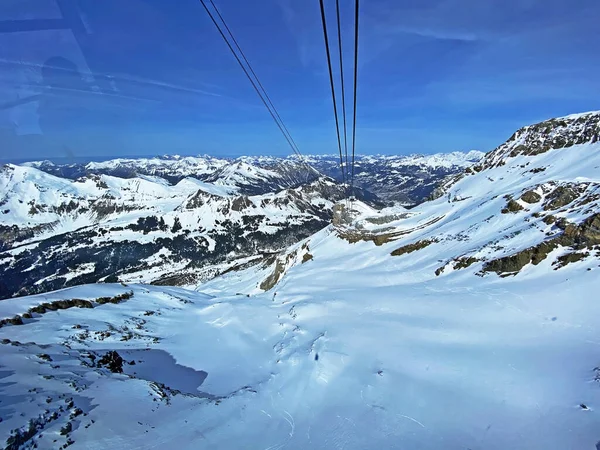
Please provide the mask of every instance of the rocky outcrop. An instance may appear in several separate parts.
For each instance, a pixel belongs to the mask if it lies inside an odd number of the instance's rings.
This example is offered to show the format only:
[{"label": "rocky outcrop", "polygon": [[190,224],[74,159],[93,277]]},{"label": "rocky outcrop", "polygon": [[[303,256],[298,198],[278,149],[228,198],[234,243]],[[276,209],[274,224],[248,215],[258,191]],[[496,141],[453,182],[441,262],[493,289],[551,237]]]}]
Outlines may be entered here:
[{"label": "rocky outcrop", "polygon": [[574,253],[569,253],[565,255],[558,257],[554,264],[557,270],[558,269],[567,265],[568,264],[580,261],[584,259],[591,254],[588,252],[572,252]]},{"label": "rocky outcrop", "polygon": [[483,272],[495,272],[499,274],[513,274],[517,273],[526,265],[530,263],[537,265],[547,257],[550,252],[558,247],[558,243],[553,240],[549,241],[546,241],[512,255],[490,261],[484,264]]},{"label": "rocky outcrop", "polygon": [[424,239],[426,240],[421,240],[411,244],[406,245],[395,250],[391,252],[391,256],[399,256],[423,249],[438,241],[434,239]]},{"label": "rocky outcrop", "polygon": [[[471,175],[489,169],[505,165],[508,159],[520,156],[533,156],[541,154],[553,149],[559,149],[566,148],[581,144],[598,142],[600,138],[600,112],[592,112],[552,119],[522,128],[516,132],[504,143],[488,154],[478,163],[465,169],[464,173],[447,177],[434,190],[428,199],[436,199],[442,197],[457,182],[465,176]],[[526,172],[534,174],[545,171],[547,167],[534,167]]]},{"label": "rocky outcrop", "polygon": [[506,207],[501,210],[501,213],[505,214],[510,213],[515,213],[520,211],[524,209],[518,202],[513,199],[510,199],[507,204]]},{"label": "rocky outcrop", "polygon": [[245,209],[250,207],[252,204],[248,196],[239,196],[234,199],[231,203],[231,210],[235,211],[240,212]]},{"label": "rocky outcrop", "polygon": [[[516,274],[525,266],[530,263],[536,265],[546,259],[549,253],[561,246],[571,248],[575,251],[580,251],[584,249],[589,249],[600,244],[600,212],[589,217],[578,225],[570,223],[566,224],[563,233],[556,237],[540,243],[535,246],[525,249],[515,254],[490,261],[484,264],[483,272],[495,272],[499,274]],[[564,261],[577,260],[577,256],[569,257],[565,255],[562,257]]]},{"label": "rocky outcrop", "polygon": [[197,209],[211,201],[218,201],[221,197],[207,192],[201,189],[199,189],[186,200],[177,210],[192,210]]},{"label": "rocky outcrop", "polygon": [[522,194],[520,198],[523,201],[530,204],[534,204],[538,202],[542,199],[541,195],[532,190],[529,190]]},{"label": "rocky outcrop", "polygon": [[123,364],[124,362],[122,357],[115,351],[109,351],[98,360],[97,365],[99,367],[105,367],[113,373],[123,373]]},{"label": "rocky outcrop", "polygon": [[476,263],[480,261],[480,259],[471,256],[467,257],[468,256],[463,256],[452,260],[447,264],[436,269],[435,274],[437,276],[441,275],[449,265],[454,270],[459,270],[467,268]]},{"label": "rocky outcrop", "polygon": [[559,186],[547,196],[546,200],[543,207],[544,210],[555,210],[560,208],[569,204],[579,197],[579,193],[572,188],[568,186]]},{"label": "rocky outcrop", "polygon": [[503,144],[487,155],[482,162],[482,169],[486,169],[503,165],[507,158],[514,157],[521,155],[532,156],[547,152],[552,149],[558,149],[565,148],[580,144],[597,142],[600,138],[600,112],[593,112],[583,114],[552,119],[533,125],[521,128]]}]

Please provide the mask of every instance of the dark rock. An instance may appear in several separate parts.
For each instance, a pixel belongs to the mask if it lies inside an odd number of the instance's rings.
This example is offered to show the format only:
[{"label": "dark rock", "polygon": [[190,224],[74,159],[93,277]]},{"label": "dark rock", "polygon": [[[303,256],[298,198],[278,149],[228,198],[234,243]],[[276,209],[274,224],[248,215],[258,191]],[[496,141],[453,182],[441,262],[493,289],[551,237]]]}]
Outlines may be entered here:
[{"label": "dark rock", "polygon": [[67,422],[65,426],[60,429],[60,435],[66,435],[72,431],[72,424],[71,422]]},{"label": "dark rock", "polygon": [[128,292],[111,297],[100,297],[95,300],[100,305],[109,303],[116,304],[120,303],[129,299],[134,295],[133,291],[128,291]]},{"label": "dark rock", "polygon": [[515,213],[524,209],[518,202],[513,199],[510,199],[507,204],[507,206],[500,211],[504,214],[511,213]]},{"label": "dark rock", "polygon": [[528,172],[534,173],[534,174],[542,172],[546,170],[546,168],[544,167],[539,167],[537,168],[532,169]]},{"label": "dark rock", "polygon": [[537,265],[546,258],[548,254],[558,246],[558,243],[551,241],[545,241],[533,247],[524,250],[515,254],[487,262],[483,268],[483,272],[492,271],[499,274],[504,273],[515,273],[521,270],[526,265],[530,263]]},{"label": "dark rock", "polygon": [[231,204],[231,210],[239,212],[251,206],[252,204],[250,200],[247,196],[241,196],[234,199]]},{"label": "dark rock", "polygon": [[30,308],[29,311],[30,313],[34,313],[43,314],[46,312],[46,308],[42,305],[37,305],[37,306]]},{"label": "dark rock", "polygon": [[521,199],[523,201],[530,204],[536,203],[540,201],[542,197],[537,193],[534,191],[530,190],[522,194]]},{"label": "dark rock", "polygon": [[182,226],[179,217],[176,216],[174,220],[173,227],[172,225],[171,231],[172,233],[176,233],[182,229]]},{"label": "dark rock", "polygon": [[[483,272],[492,271],[498,273],[515,273],[519,271],[527,264],[531,263],[536,265],[545,259],[550,252],[559,246],[570,247],[580,250],[585,248],[589,248],[600,243],[600,213],[591,216],[584,220],[581,224],[577,225],[569,223],[565,226],[564,231],[561,235],[512,255],[487,262],[484,266]],[[577,260],[581,259],[579,253],[572,256],[565,255],[565,261],[573,258]]]},{"label": "dark rock", "polygon": [[566,218],[563,217],[563,218],[556,219],[555,226],[563,230],[565,230],[567,227],[569,223]]},{"label": "dark rock", "polygon": [[395,250],[391,252],[391,256],[398,256],[414,252],[420,250],[438,241],[431,239],[424,239],[426,240],[421,240],[411,244],[406,245]]},{"label": "dark rock", "polygon": [[11,319],[9,319],[9,323],[13,325],[23,325],[23,321],[20,315],[17,315]]},{"label": "dark rock", "polygon": [[567,264],[577,262],[589,256],[588,252],[583,253],[581,252],[572,252],[574,253],[569,253],[565,255],[558,257],[556,262],[557,268],[565,267]]},{"label": "dark rock", "polygon": [[98,367],[105,367],[109,369],[113,373],[124,373],[122,368],[123,364],[123,360],[121,356],[115,351],[108,351],[103,357],[99,359],[97,363]]},{"label": "dark rock", "polygon": [[580,195],[570,187],[566,186],[559,186],[547,196],[547,200],[544,206],[544,210],[555,210],[559,208],[567,205],[575,200]]},{"label": "dark rock", "polygon": [[454,265],[454,269],[462,269],[467,268],[473,264],[479,261],[479,259],[474,257],[463,257],[457,259],[455,264]]},{"label": "dark rock", "polygon": [[260,289],[267,291],[271,289],[276,285],[283,274],[285,267],[284,263],[278,258],[275,263],[275,267],[273,271],[266,279],[262,281],[260,285]]}]

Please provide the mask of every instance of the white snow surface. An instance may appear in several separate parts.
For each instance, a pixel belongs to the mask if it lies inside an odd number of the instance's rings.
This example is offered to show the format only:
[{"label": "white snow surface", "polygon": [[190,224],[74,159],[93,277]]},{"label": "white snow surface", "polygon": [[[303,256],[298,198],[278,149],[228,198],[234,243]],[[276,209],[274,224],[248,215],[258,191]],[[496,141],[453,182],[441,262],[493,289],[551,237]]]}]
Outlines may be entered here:
[{"label": "white snow surface", "polygon": [[186,174],[193,173],[197,175],[208,173],[212,173],[215,169],[222,167],[228,164],[227,160],[206,156],[192,156],[182,157],[174,154],[174,156],[149,158],[122,158],[99,162],[90,162],[85,167],[90,170],[125,168],[142,168],[151,171],[162,171],[181,172]]},{"label": "white snow surface", "polygon": [[560,119],[576,119],[587,116],[600,116],[600,111],[588,111],[590,112],[578,113],[569,115],[559,118]]},{"label": "white snow surface", "polygon": [[[189,195],[200,189],[219,195],[227,195],[232,190],[188,178],[184,179],[174,186],[165,185],[164,180],[158,181],[152,177],[131,178],[127,179],[104,175],[88,177],[74,181],[54,176],[32,167],[8,164],[0,172],[0,199],[3,203],[0,219],[4,225],[38,225],[69,222],[69,215],[57,209],[74,202],[81,206],[89,206],[98,201],[110,201],[120,205],[137,206],[139,210],[161,208],[174,208]],[[79,226],[90,225],[96,221],[92,213],[86,217],[78,217],[85,222]]]},{"label": "white snow surface", "polygon": [[[385,162],[392,167],[413,166],[423,166],[433,168],[438,168],[467,167],[479,161],[484,157],[485,153],[477,150],[472,150],[467,152],[462,152],[458,151],[445,153],[440,153],[428,155],[417,154],[411,155],[357,155],[356,164],[360,165],[362,163]],[[330,158],[336,155],[308,155],[306,158],[309,163],[322,158]]]},{"label": "white snow surface", "polygon": [[[262,266],[227,274],[198,287],[199,292],[156,286],[91,285],[0,302],[0,318],[8,318],[42,302],[68,298],[92,299],[133,290],[134,296],[124,303],[52,312],[26,320],[24,325],[0,327],[0,338],[32,344],[2,346],[0,434],[6,435],[46,411],[54,411],[64,396],[73,397],[87,415],[73,418],[72,449],[196,448],[317,449],[592,449],[600,439],[600,387],[593,369],[600,364],[600,303],[595,299],[600,286],[597,258],[587,258],[555,271],[550,257],[537,266],[527,265],[516,277],[476,276],[483,263],[455,271],[447,263],[457,256],[499,257],[538,243],[552,227],[529,218],[542,204],[529,205],[517,214],[500,214],[507,194],[518,198],[523,191],[547,182],[583,181],[600,184],[600,144],[590,144],[508,159],[506,165],[464,177],[442,198],[421,205],[391,223],[380,225],[361,219],[355,224],[373,232],[384,229],[406,232],[400,239],[377,246],[368,240],[350,244],[331,226],[289,249],[285,274],[272,291],[264,292],[257,286],[273,269]],[[116,350],[137,365],[125,366],[125,375],[81,366],[79,352]],[[67,439],[58,432],[68,419],[64,413],[44,429],[37,448],[55,448]],[[400,246],[431,238],[440,240],[421,250],[396,257],[389,254]],[[558,214],[576,222],[584,218],[583,207]],[[162,383],[182,393],[163,395],[153,382]],[[44,362],[36,354],[47,353],[54,362]],[[107,330],[112,334],[100,340],[95,332]],[[302,264],[300,255],[309,252],[313,258]],[[433,272],[441,266],[449,267],[439,277]],[[126,331],[134,331],[134,338],[120,339]],[[543,172],[529,173],[535,167],[546,167]],[[598,200],[584,207],[598,209]],[[76,339],[86,329],[90,337]]]}]

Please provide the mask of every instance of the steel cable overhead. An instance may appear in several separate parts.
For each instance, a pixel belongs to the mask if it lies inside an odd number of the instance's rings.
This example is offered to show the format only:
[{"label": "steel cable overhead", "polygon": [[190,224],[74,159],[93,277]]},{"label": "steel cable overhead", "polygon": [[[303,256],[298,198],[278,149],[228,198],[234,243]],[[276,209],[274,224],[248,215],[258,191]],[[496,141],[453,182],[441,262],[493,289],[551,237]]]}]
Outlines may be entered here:
[{"label": "steel cable overhead", "polygon": [[285,133],[289,138],[295,149],[295,153],[299,155],[300,153],[299,149],[282,119],[261,82],[245,55],[238,42],[225,21],[219,10],[212,0],[209,0],[211,4],[229,35],[230,35],[235,46],[254,77],[258,85],[262,91],[267,101],[273,110],[275,115],[280,122]]},{"label": "steel cable overhead", "polygon": [[[267,109],[292,150],[299,158],[311,171],[316,171],[305,160],[278,112],[259,79],[224,19],[220,12],[212,0],[208,0],[219,18],[241,56],[248,68],[244,64],[240,58],[220,25],[204,0],[200,1],[214,25],[225,42],[238,63],[251,83],[256,92]],[[252,79],[251,73],[255,77]]]},{"label": "steel cable overhead", "polygon": [[344,170],[346,174],[346,180],[348,177],[348,156],[347,133],[347,129],[345,92],[345,88],[343,64],[343,51],[341,31],[341,24],[340,13],[339,0],[336,0],[337,29],[338,33],[338,43],[339,53],[340,73],[341,87],[342,107],[343,125],[344,145],[345,163]]},{"label": "steel cable overhead", "polygon": [[324,3],[324,0],[320,0],[320,5],[322,22],[327,58],[331,90],[333,103],[336,128],[340,162],[340,166],[342,173],[342,182],[346,184],[341,142],[339,122],[337,104],[331,59],[331,55],[328,36]]},{"label": "steel cable overhead", "polygon": [[355,0],[355,28],[354,57],[354,90],[353,97],[354,97],[353,114],[352,147],[351,174],[351,192],[353,192],[354,182],[355,153],[356,143],[356,123],[357,101],[357,89],[358,67],[358,55],[359,33],[359,0]]}]

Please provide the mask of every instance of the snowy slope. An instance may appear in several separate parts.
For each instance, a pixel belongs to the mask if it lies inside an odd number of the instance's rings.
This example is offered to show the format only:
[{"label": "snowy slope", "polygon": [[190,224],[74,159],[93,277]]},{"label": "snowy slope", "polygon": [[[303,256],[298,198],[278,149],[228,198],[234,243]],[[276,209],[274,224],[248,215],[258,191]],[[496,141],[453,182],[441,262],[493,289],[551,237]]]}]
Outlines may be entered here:
[{"label": "snowy slope", "polygon": [[[73,449],[177,448],[344,449],[386,448],[435,450],[494,449],[593,449],[600,440],[600,363],[598,316],[600,221],[600,144],[594,134],[582,142],[534,153],[520,150],[470,172],[450,186],[442,197],[407,211],[399,208],[375,212],[363,207],[353,226],[328,227],[258,265],[229,272],[197,287],[198,292],[159,286],[86,285],[43,295],[0,301],[0,318],[10,318],[34,308],[30,315],[1,326],[2,366],[0,435],[27,438],[27,444],[52,449],[70,442]],[[98,361],[113,350],[123,357],[122,373],[112,373]],[[37,304],[79,298],[50,307],[86,306],[51,311]]]},{"label": "snowy slope", "polygon": [[198,174],[211,173],[216,168],[222,167],[227,164],[227,160],[211,157],[212,156],[184,157],[175,155],[152,158],[122,158],[100,162],[91,162],[86,165],[87,170],[115,169],[118,168],[140,169],[146,172],[156,172],[163,173],[167,170],[172,173]]},{"label": "snowy slope", "polygon": [[163,180],[149,177],[127,179],[103,175],[90,175],[74,181],[54,176],[32,167],[7,165],[0,170],[0,220],[5,227],[14,225],[24,228],[34,227],[38,225],[52,225],[55,232],[68,230],[60,230],[61,225],[73,218],[79,219],[79,226],[91,225],[106,217],[118,213],[120,209],[141,211],[146,210],[159,210],[163,207],[172,208],[201,187],[206,185],[194,179],[184,179],[172,187]]},{"label": "snowy slope", "polygon": [[174,186],[149,176],[127,179],[103,175],[92,175],[76,181],[64,180],[29,167],[8,166],[0,180],[7,179],[5,210],[0,211],[0,267],[3,277],[0,287],[0,298],[37,293],[75,285],[103,281],[129,281],[182,285],[192,285],[234,267],[262,260],[263,256],[281,250],[326,226],[330,220],[334,203],[343,197],[344,188],[324,178],[294,189],[253,196],[241,195],[229,185],[218,185],[186,177]]},{"label": "snowy slope", "polygon": [[466,167],[478,162],[485,154],[479,151],[473,150],[467,152],[459,152],[441,153],[430,155],[411,155],[402,157],[398,156],[388,156],[384,155],[372,156],[361,156],[360,161],[371,162],[379,160],[384,161],[388,161],[390,166],[396,168],[404,166],[416,166],[429,167],[433,169],[439,168]]}]

